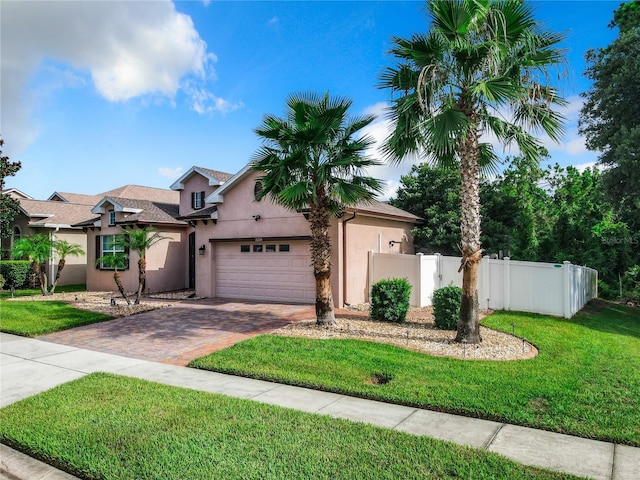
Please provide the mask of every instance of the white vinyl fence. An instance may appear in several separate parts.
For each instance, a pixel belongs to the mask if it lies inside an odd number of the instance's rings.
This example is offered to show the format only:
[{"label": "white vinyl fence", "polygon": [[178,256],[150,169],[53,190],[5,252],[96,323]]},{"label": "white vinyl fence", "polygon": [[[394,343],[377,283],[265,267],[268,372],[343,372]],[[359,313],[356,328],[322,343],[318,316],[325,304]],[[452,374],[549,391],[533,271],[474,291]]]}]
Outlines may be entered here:
[{"label": "white vinyl fence", "polygon": [[[597,297],[597,271],[591,268],[574,265],[569,262],[558,264],[518,261],[513,261],[506,257],[500,261],[486,257],[480,263],[478,288],[480,308],[520,311],[545,314],[570,318],[590,300]],[[407,278],[413,287],[410,302],[412,306],[420,307],[431,305],[431,300],[434,290],[449,285],[461,286],[463,273],[458,273],[461,258],[438,255],[409,255],[376,253],[372,251],[369,254],[369,288],[379,280],[393,278]]]}]

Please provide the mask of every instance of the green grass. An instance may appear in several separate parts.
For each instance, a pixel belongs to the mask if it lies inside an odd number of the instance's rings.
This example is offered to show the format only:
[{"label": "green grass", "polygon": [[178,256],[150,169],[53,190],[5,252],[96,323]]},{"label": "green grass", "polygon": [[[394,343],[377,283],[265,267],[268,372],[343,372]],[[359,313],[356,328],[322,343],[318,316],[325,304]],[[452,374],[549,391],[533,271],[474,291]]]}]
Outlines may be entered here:
[{"label": "green grass", "polygon": [[[0,331],[18,335],[31,337],[107,320],[113,318],[106,315],[76,309],[63,302],[51,301],[6,301],[7,298],[11,298],[10,292],[1,292],[0,297]],[[15,292],[15,297],[41,294],[40,290],[19,290]],[[61,287],[59,291],[83,291],[85,286],[71,286],[69,287]]]},{"label": "green grass", "polygon": [[495,454],[381,428],[222,396],[162,385],[136,379],[101,373],[91,375],[6,407],[0,410],[0,441],[44,460],[82,478],[118,479],[280,479],[284,478],[379,479],[567,479],[576,477],[523,466]]},{"label": "green grass", "polygon": [[[529,426],[586,437],[640,446],[640,315],[638,309],[597,301],[570,320],[532,314],[501,312],[485,318],[483,325],[510,333],[514,322],[517,335],[524,336],[539,348],[540,353],[535,359],[514,361],[470,361],[430,356],[384,344],[353,340],[316,340],[265,335],[251,339],[193,361],[190,366],[414,406]],[[392,380],[382,385],[374,385],[369,381],[373,375],[382,373]]]}]

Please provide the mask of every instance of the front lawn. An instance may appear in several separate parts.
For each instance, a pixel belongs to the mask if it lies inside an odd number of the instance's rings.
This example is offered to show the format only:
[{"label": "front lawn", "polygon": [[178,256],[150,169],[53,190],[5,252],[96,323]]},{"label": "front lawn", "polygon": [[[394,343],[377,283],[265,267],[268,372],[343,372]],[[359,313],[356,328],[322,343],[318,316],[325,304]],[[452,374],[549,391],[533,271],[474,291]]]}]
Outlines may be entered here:
[{"label": "front lawn", "polygon": [[99,372],[9,406],[0,410],[0,441],[81,477],[119,480],[134,479],[279,479],[286,478],[369,479],[439,479],[480,478],[503,479],[569,479],[577,477],[523,466],[492,453],[458,446],[450,443],[358,423],[305,413],[260,403],[163,385]]},{"label": "front lawn", "polygon": [[[640,315],[638,309],[597,301],[570,320],[525,313],[500,312],[483,319],[483,325],[510,333],[514,323],[517,336],[524,336],[539,348],[540,353],[535,359],[514,361],[469,361],[431,356],[383,344],[354,340],[316,340],[265,335],[248,340],[193,361],[190,366],[386,401],[529,426],[586,437],[640,446]],[[390,381],[384,385],[374,380],[381,376]]]},{"label": "front lawn", "polygon": [[[12,295],[8,292],[1,292],[0,297],[0,331],[30,337],[45,334],[111,319],[112,317],[98,313],[75,309],[64,302],[52,301],[7,301]],[[15,292],[15,297],[39,294],[40,290],[19,290]],[[61,286],[60,291],[82,291],[79,287],[72,286],[67,289]]]}]

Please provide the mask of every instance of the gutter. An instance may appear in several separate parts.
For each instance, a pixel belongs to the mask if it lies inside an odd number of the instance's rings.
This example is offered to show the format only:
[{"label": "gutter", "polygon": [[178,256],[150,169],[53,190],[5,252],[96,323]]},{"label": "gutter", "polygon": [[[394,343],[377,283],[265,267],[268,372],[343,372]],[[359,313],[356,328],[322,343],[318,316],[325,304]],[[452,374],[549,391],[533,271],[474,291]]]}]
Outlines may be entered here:
[{"label": "gutter", "polygon": [[342,240],[343,248],[343,270],[342,274],[343,278],[343,296],[342,307],[346,303],[347,293],[347,246],[346,223],[356,218],[356,212],[355,211],[350,218],[343,220],[342,224],[343,226]]}]

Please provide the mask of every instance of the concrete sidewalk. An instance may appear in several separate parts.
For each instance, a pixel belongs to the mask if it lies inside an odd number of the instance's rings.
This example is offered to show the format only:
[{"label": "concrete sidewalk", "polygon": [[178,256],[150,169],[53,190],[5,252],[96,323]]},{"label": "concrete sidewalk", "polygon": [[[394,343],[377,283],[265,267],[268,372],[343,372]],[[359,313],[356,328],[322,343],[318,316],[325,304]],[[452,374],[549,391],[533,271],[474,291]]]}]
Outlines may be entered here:
[{"label": "concrete sidewalk", "polygon": [[[248,399],[314,413],[364,422],[417,435],[424,435],[498,453],[521,463],[603,480],[637,480],[640,469],[640,448],[631,447],[512,425],[368,400],[256,380],[119,356],[0,333],[0,406],[4,406],[93,372],[109,372],[171,385]],[[0,478],[37,479],[70,479],[75,478],[1,445]]]}]

